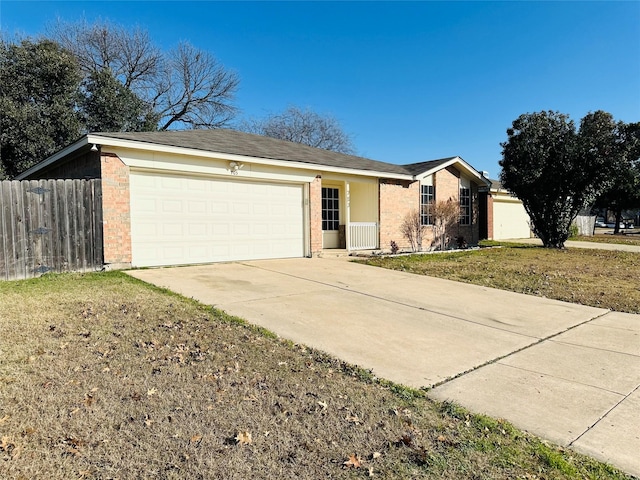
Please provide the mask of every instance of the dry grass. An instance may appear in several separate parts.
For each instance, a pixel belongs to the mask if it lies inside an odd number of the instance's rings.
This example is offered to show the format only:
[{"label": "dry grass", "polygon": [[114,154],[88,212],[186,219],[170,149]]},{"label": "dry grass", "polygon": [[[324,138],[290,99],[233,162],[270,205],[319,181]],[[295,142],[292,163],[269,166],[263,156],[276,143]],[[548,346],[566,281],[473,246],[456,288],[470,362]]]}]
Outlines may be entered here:
[{"label": "dry grass", "polygon": [[624,312],[640,313],[640,254],[636,253],[583,249],[556,250],[532,246],[505,246],[501,248],[493,248],[462,252],[398,257],[377,257],[366,261],[372,265],[512,291]]},{"label": "dry grass", "polygon": [[316,351],[278,339],[264,331],[189,300],[145,285],[120,273],[80,275],[49,275],[35,280],[0,283],[0,479],[70,479],[77,478],[124,479],[165,478],[196,479],[368,478],[372,474],[379,478],[511,479],[516,478],[627,478],[615,470],[571,451],[553,447],[500,421],[473,415],[451,404],[434,404],[421,393],[372,378],[371,373],[345,364]]}]

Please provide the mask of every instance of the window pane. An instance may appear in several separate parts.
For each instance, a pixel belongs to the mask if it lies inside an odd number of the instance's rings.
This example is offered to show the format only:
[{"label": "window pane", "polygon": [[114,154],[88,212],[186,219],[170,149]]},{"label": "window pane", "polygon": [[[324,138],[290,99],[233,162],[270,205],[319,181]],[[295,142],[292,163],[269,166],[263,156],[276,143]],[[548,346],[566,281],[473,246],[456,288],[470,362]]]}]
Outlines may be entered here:
[{"label": "window pane", "polygon": [[339,196],[339,188],[322,187],[322,220],[323,218],[322,226],[323,230],[338,230],[339,224],[339,211],[340,207]]},{"label": "window pane", "polygon": [[420,205],[421,219],[421,225],[433,225],[434,221],[433,214],[432,214],[435,201],[435,187],[432,185],[421,185],[421,201]]}]

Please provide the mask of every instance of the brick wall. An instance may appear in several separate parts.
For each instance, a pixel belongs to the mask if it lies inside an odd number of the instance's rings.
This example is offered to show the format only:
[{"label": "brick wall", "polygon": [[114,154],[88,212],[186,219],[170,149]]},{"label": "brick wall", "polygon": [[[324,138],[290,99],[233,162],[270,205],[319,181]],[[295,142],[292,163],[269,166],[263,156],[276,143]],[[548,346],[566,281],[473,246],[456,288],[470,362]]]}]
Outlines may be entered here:
[{"label": "brick wall", "polygon": [[321,176],[319,175],[310,183],[309,194],[310,222],[310,233],[311,255],[316,256],[322,252],[323,245],[322,222],[322,187]]},{"label": "brick wall", "polygon": [[131,265],[131,232],[130,197],[129,168],[114,154],[102,153],[101,158],[101,168],[103,203],[103,211],[104,263],[114,268],[123,268]]},{"label": "brick wall", "polygon": [[[472,217],[470,225],[461,225],[456,221],[446,232],[449,239],[448,247],[456,247],[456,237],[462,236],[468,245],[476,245],[479,240],[479,226],[478,222],[479,214],[479,203],[478,186],[472,182],[471,184],[472,208]],[[436,201],[445,201],[451,198],[459,205],[460,174],[458,170],[451,166],[439,171],[435,173],[436,197]]]},{"label": "brick wall", "polygon": [[434,184],[436,187],[436,201],[445,201],[451,198],[456,202],[459,202],[459,180],[460,174],[456,168],[448,167],[435,173]]},{"label": "brick wall", "polygon": [[[446,201],[450,200],[459,205],[460,173],[453,165],[439,171],[434,174],[434,182],[436,193],[436,202]],[[454,248],[456,237],[461,234],[460,230],[465,228],[459,225],[456,219],[447,229],[445,233],[446,241],[446,248]],[[438,249],[440,246],[440,239],[438,239]]]},{"label": "brick wall", "polygon": [[386,179],[381,179],[379,183],[380,247],[383,250],[389,250],[391,241],[395,241],[401,249],[406,249],[410,247],[409,241],[403,235],[401,231],[401,227],[406,215],[410,212],[419,208],[420,196],[420,182],[413,181],[405,181]]},{"label": "brick wall", "polygon": [[[419,209],[420,203],[420,182],[401,181],[382,179],[380,183],[380,203],[379,207],[380,217],[380,249],[389,250],[391,240],[395,241],[401,249],[410,249],[410,242],[402,233],[402,224],[408,213]],[[479,210],[478,187],[471,183],[472,199],[472,225],[459,225],[457,221],[446,232],[449,239],[448,247],[456,246],[456,237],[463,236],[468,245],[476,245],[479,238],[478,216]],[[433,182],[436,190],[436,201],[446,201],[450,198],[459,206],[460,173],[452,166],[435,173]],[[434,240],[434,228],[428,225],[424,230],[422,247],[424,251],[430,248]]]}]

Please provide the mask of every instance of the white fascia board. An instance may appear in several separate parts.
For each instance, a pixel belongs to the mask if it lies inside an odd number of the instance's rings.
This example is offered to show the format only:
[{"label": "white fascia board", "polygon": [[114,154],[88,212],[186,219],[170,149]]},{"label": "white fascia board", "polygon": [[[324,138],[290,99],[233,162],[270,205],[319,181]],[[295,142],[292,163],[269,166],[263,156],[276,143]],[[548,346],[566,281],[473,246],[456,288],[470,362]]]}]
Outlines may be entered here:
[{"label": "white fascia board", "polygon": [[23,180],[27,177],[36,172],[54,163],[60,159],[84,147],[90,143],[86,135],[79,140],[44,160],[18,175],[15,179],[18,180]]},{"label": "white fascia board", "polygon": [[415,176],[416,180],[421,180],[437,172],[438,171],[443,169],[451,165],[456,163],[458,161],[459,157],[455,157],[446,162]]},{"label": "white fascia board", "polygon": [[490,186],[490,181],[484,177],[476,170],[459,156],[456,156],[448,161],[424,172],[422,174],[416,175],[416,180],[421,180],[424,178],[452,165],[457,164],[462,167],[463,171],[483,183],[488,187]]},{"label": "white fascia board", "polygon": [[274,159],[208,151],[150,143],[118,139],[109,137],[102,137],[95,135],[88,135],[89,143],[99,144],[104,148],[109,146],[118,147],[136,150],[144,150],[183,155],[211,158],[221,160],[234,161],[242,163],[252,163],[316,171],[322,171],[380,178],[393,178],[407,180],[414,180],[413,176],[406,174],[395,174],[383,172],[353,169],[285,160],[278,160]]},{"label": "white fascia board", "polygon": [[492,191],[490,192],[493,198],[494,202],[506,202],[523,203],[520,199],[514,196],[509,192],[505,190],[500,190],[498,191]]}]

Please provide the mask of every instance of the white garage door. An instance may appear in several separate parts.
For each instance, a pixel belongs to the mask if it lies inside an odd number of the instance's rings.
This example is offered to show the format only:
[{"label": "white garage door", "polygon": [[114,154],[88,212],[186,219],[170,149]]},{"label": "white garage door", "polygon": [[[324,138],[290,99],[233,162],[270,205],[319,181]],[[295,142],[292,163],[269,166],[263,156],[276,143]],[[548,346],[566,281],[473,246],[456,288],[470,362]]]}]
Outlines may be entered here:
[{"label": "white garage door", "polygon": [[130,177],[131,207],[132,263],[138,267],[216,262],[221,261],[297,257],[304,256],[303,197],[303,185],[257,183],[235,180],[132,172]]},{"label": "white garage door", "polygon": [[493,225],[494,229],[493,236],[495,240],[507,239],[530,238],[529,217],[521,202],[502,202],[494,200],[493,207]]}]

